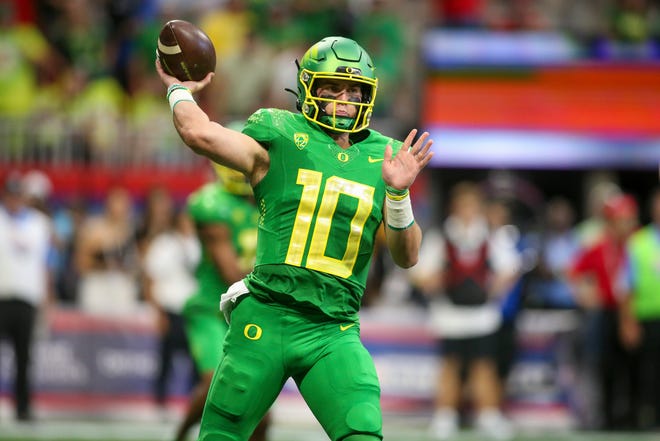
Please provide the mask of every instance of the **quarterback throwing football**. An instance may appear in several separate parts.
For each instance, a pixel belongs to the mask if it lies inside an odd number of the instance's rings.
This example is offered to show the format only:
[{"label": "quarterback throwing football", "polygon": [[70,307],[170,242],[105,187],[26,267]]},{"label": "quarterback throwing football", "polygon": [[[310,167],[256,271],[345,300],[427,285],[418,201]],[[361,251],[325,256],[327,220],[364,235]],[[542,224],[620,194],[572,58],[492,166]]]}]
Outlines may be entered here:
[{"label": "quarterback throwing football", "polygon": [[192,97],[211,82],[213,73],[198,82],[181,82],[165,73],[157,61],[155,66],[166,87],[176,129],[191,150],[244,174],[252,186],[260,214],[256,262],[253,272],[222,295],[221,308],[230,324],[223,348],[225,355],[215,373],[202,418],[199,440],[246,440],[277,397],[288,378],[293,378],[306,402],[332,441],[373,441],[382,439],[382,420],[379,383],[372,358],[360,341],[358,315],[378,227],[384,221],[388,248],[395,263],[404,268],[416,264],[421,241],[421,228],[415,223],[408,190],[418,174],[432,158],[430,134],[412,130],[402,143],[368,128],[377,90],[375,70],[368,53],[354,41],[343,37],[328,37],[310,47],[299,62],[297,113],[279,109],[260,109],[251,116],[241,133],[211,121]]}]

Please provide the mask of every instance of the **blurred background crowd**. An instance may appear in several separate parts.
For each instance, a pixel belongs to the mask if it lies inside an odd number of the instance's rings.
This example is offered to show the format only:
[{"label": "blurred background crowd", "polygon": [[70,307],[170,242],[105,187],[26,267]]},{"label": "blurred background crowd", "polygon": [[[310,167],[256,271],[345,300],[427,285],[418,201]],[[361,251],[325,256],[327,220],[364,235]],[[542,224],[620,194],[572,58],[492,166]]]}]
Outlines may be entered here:
[{"label": "blurred background crowd", "polygon": [[[380,82],[373,126],[382,132],[398,138],[412,127],[434,126],[430,106],[442,106],[444,85],[463,75],[472,78],[532,78],[537,72],[528,65],[512,69],[517,52],[501,67],[432,63],[422,44],[432,30],[462,35],[559,36],[570,46],[571,59],[595,69],[612,68],[615,82],[630,65],[644,79],[632,103],[641,107],[615,131],[597,127],[597,139],[615,140],[620,151],[605,166],[556,162],[546,167],[540,159],[518,166],[492,166],[466,162],[433,164],[413,190],[415,210],[426,234],[424,255],[414,271],[395,270],[387,256],[377,252],[364,307],[418,308],[428,312],[434,335],[459,337],[470,331],[446,326],[447,302],[438,301],[451,284],[443,271],[465,259],[489,276],[477,284],[490,295],[489,308],[498,316],[477,336],[497,335],[496,380],[504,383],[516,351],[516,321],[525,309],[569,310],[578,317],[574,339],[586,404],[578,406],[583,427],[612,429],[657,428],[660,423],[660,343],[660,260],[649,270],[635,259],[658,259],[660,240],[638,234],[648,224],[660,231],[660,192],[656,191],[660,161],[660,83],[660,7],[653,0],[340,0],[130,0],[0,0],[0,76],[3,92],[0,107],[0,175],[3,179],[2,204],[9,212],[25,204],[44,214],[50,229],[47,265],[52,276],[48,303],[100,315],[126,314],[155,305],[145,289],[145,262],[156,237],[173,233],[195,240],[181,210],[188,193],[213,176],[207,163],[183,147],[173,127],[162,84],[154,74],[155,44],[162,25],[169,19],[186,19],[199,25],[215,43],[218,60],[216,80],[197,100],[214,119],[225,122],[243,120],[259,107],[295,108],[295,98],[283,89],[295,89],[296,61],[308,46],[329,34],[353,37],[372,55]],[[626,141],[651,138],[643,153],[652,159],[636,162],[625,153]],[[608,113],[608,93],[618,93],[606,82],[600,96],[599,112]],[[15,237],[0,231],[0,250],[16,250]],[[443,121],[437,128],[436,157],[443,161]],[[438,382],[446,392],[455,381],[448,367]],[[429,100],[429,81],[439,81],[437,102]],[[458,399],[447,403],[446,395],[435,403],[438,410],[458,406]],[[479,303],[457,301],[464,312]],[[498,106],[497,97],[483,96],[482,100]],[[479,131],[480,125],[467,123],[466,130]],[[1,271],[6,280],[20,276]],[[582,114],[572,115],[577,125]]]},{"label": "blurred background crowd", "polygon": [[307,46],[327,35],[340,34],[359,40],[370,52],[378,68],[380,82],[377,116],[406,127],[419,121],[419,80],[425,69],[419,58],[422,33],[429,28],[487,30],[509,32],[542,31],[563,33],[579,43],[578,50],[588,53],[622,53],[640,58],[657,56],[658,20],[657,4],[649,0],[530,1],[526,0],[414,0],[403,2],[380,0],[313,1],[203,0],[192,2],[168,0],[110,1],[66,0],[0,1],[2,29],[2,69],[0,73],[7,95],[0,108],[0,130],[5,140],[0,159],[47,159],[78,162],[103,161],[114,163],[177,162],[182,155],[168,121],[168,109],[162,106],[162,87],[153,74],[154,43],[164,22],[175,17],[193,21],[209,34],[217,50],[219,78],[203,103],[215,118],[243,118],[259,106],[293,106],[293,97],[283,89],[291,86],[296,71],[294,61]]}]

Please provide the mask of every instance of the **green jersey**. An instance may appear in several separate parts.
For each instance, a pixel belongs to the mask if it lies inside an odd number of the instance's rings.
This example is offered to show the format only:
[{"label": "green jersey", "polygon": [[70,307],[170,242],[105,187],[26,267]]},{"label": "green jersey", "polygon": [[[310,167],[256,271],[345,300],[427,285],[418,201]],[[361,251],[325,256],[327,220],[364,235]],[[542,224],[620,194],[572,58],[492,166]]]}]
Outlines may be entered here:
[{"label": "green jersey", "polygon": [[[224,224],[230,229],[234,248],[237,252],[239,266],[246,272],[252,270],[256,250],[257,226],[259,214],[254,204],[243,197],[227,192],[219,183],[208,183],[189,196],[187,203],[187,210],[196,225],[205,224]],[[202,247],[202,256],[195,272],[198,283],[198,291],[188,300],[187,307],[197,305],[217,311],[221,294],[225,292],[230,284],[222,278],[207,250]]]},{"label": "green jersey", "polygon": [[365,130],[351,135],[352,147],[343,149],[326,133],[299,114],[277,109],[260,109],[249,118],[243,132],[260,142],[269,152],[270,170],[254,190],[260,213],[258,245],[255,268],[245,281],[252,294],[268,302],[282,303],[342,320],[355,320],[366,283],[377,231],[382,221],[385,189],[381,170],[385,147],[389,143],[396,153],[402,144],[373,130]]}]

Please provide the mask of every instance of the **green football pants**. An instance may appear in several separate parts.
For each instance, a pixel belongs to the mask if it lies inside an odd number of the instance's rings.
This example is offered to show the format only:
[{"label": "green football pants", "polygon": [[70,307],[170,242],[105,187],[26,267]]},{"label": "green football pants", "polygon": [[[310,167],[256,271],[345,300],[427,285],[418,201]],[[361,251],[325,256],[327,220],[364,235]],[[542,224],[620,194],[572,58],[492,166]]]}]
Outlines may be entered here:
[{"label": "green football pants", "polygon": [[373,360],[359,339],[359,325],[328,319],[309,318],[299,312],[280,305],[267,305],[250,296],[246,296],[231,313],[231,324],[224,343],[224,356],[215,373],[201,423],[199,441],[246,441],[277,397],[289,376],[294,379],[304,399],[331,440],[382,440],[382,419],[380,405],[380,388]]}]

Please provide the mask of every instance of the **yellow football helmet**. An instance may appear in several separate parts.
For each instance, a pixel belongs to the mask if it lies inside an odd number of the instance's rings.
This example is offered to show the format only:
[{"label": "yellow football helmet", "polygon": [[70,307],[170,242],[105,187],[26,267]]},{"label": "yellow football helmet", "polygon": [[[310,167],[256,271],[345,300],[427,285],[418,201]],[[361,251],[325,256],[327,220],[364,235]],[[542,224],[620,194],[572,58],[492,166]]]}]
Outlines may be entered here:
[{"label": "yellow football helmet", "polygon": [[233,194],[241,196],[249,196],[253,194],[252,188],[244,175],[240,172],[212,161],[212,165],[218,179],[218,180],[227,191]]}]

